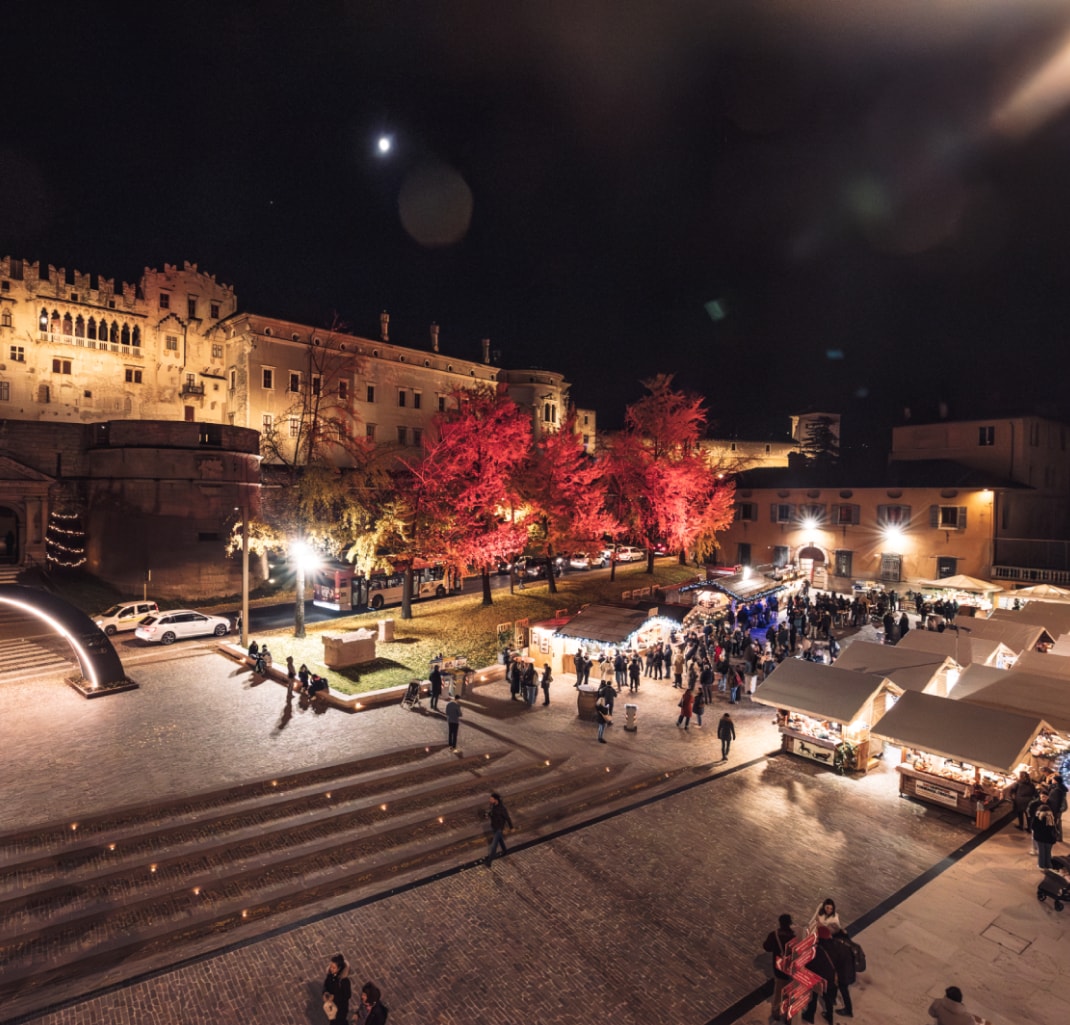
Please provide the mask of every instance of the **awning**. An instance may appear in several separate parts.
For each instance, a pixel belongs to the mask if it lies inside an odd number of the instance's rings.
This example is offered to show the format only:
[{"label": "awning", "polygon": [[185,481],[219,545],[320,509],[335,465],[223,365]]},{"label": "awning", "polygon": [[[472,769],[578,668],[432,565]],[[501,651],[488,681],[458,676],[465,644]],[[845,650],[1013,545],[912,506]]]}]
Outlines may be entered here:
[{"label": "awning", "polygon": [[1003,586],[963,574],[959,574],[936,580],[920,580],[916,583],[925,588],[982,593],[989,593],[1003,591]]},{"label": "awning", "polygon": [[864,712],[871,701],[884,689],[896,695],[903,693],[896,685],[853,671],[797,659],[784,659],[756,690],[752,700],[761,704],[843,724],[850,724]]},{"label": "awning", "polygon": [[594,604],[583,609],[557,630],[555,635],[607,644],[620,644],[626,641],[639,630],[649,617],[647,611],[638,609]]},{"label": "awning", "polygon": [[1040,732],[1051,729],[1048,723],[1037,717],[995,710],[948,698],[911,692],[903,695],[872,730],[873,735],[899,746],[905,746],[1006,774],[1011,772],[1026,759],[1031,745]]}]

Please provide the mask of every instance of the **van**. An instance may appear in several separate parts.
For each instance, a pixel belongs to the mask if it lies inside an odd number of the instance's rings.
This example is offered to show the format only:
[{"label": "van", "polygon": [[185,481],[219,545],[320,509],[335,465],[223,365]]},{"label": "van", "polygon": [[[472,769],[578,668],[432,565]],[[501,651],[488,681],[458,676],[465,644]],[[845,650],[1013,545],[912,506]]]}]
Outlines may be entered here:
[{"label": "van", "polygon": [[158,612],[159,608],[156,601],[141,599],[117,603],[104,612],[93,617],[97,626],[109,636],[114,636],[118,631],[133,630],[145,616]]}]

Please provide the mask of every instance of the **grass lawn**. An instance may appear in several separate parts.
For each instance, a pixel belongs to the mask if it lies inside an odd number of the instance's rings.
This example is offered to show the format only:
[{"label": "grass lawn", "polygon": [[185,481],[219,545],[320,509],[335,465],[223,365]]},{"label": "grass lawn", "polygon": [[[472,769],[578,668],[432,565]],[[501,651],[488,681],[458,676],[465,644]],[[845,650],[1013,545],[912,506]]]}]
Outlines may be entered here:
[{"label": "grass lawn", "polygon": [[[702,572],[692,566],[681,566],[667,559],[656,560],[654,575],[647,575],[645,562],[618,566],[612,585],[606,575],[593,576],[578,571],[557,580],[558,593],[552,596],[545,581],[529,582],[523,591],[493,590],[493,605],[484,607],[481,595],[469,595],[412,603],[413,619],[401,620],[399,607],[338,619],[326,624],[308,625],[305,638],[297,641],[290,630],[274,634],[256,634],[257,642],[269,644],[275,666],[285,663],[286,655],[293,655],[296,664],[307,663],[309,668],[326,676],[333,690],[353,694],[408,684],[410,680],[427,678],[431,660],[440,653],[448,657],[464,655],[475,668],[496,663],[499,650],[498,627],[524,618],[533,623],[552,618],[557,610],[566,609],[572,614],[588,603],[620,598],[623,591],[676,584],[697,577]],[[365,628],[375,630],[379,619],[395,619],[395,641],[376,644],[377,661],[347,670],[328,670],[322,665],[323,649],[321,635]]]}]

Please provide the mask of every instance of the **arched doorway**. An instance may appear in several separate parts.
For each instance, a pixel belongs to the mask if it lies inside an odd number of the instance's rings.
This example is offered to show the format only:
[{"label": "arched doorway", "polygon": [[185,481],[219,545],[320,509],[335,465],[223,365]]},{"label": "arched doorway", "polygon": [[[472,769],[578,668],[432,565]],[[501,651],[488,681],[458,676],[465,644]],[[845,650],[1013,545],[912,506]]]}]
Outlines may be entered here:
[{"label": "arched doorway", "polygon": [[821,549],[811,545],[800,549],[797,556],[797,561],[801,574],[815,586],[821,588],[827,587],[827,568],[825,554]]}]

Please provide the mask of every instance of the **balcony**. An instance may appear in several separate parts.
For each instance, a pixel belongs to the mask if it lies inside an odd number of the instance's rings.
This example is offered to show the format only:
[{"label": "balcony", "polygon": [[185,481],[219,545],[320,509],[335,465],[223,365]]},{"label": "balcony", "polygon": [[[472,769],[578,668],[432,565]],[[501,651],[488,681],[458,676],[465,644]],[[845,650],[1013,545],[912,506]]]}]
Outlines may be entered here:
[{"label": "balcony", "polygon": [[142,347],[114,342],[110,342],[105,339],[93,339],[56,332],[38,331],[38,341],[56,344],[62,344],[80,348],[90,349],[120,354],[124,356],[143,357]]},{"label": "balcony", "polygon": [[191,380],[186,380],[181,387],[181,396],[203,396],[205,393],[205,385],[202,383],[197,383]]}]

